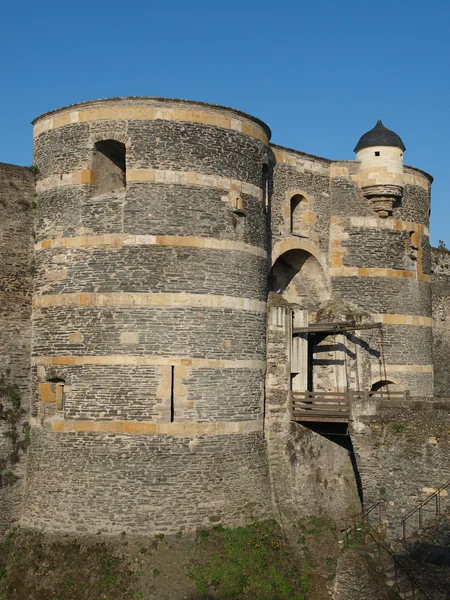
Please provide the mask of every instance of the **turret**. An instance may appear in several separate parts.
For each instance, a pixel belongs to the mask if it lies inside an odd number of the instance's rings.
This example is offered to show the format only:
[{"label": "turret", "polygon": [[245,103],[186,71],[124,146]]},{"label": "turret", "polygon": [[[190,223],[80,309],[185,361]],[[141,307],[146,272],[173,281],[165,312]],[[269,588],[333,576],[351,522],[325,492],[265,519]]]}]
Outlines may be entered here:
[{"label": "turret", "polygon": [[380,119],[373,129],[364,134],[355,147],[356,159],[361,164],[359,176],[360,186],[365,197],[371,200],[374,209],[382,219],[391,216],[394,206],[402,196],[404,183],[403,172],[403,155],[405,148],[403,141],[396,133],[386,128]]}]

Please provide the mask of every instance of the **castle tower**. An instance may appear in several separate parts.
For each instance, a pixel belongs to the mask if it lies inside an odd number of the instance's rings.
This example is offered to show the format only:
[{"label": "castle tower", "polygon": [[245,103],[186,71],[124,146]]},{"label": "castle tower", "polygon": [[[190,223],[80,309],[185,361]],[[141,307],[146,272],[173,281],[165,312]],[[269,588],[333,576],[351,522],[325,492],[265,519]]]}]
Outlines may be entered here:
[{"label": "castle tower", "polygon": [[126,532],[176,532],[182,526],[193,529],[221,522],[237,524],[269,514],[269,486],[262,427],[263,381],[265,365],[266,281],[267,268],[265,182],[270,131],[264,123],[235,110],[193,102],[146,98],[122,98],[78,104],[45,114],[35,120],[35,161],[40,173],[37,186],[36,271],[33,323],[33,428],[29,452],[28,501],[22,522],[49,530]]},{"label": "castle tower", "polygon": [[403,195],[403,154],[405,147],[400,137],[394,132],[386,128],[380,119],[373,129],[363,135],[360,139],[354,150],[356,154],[356,159],[360,164],[359,178],[361,188],[365,197],[371,200],[374,209],[382,219],[392,215],[394,205]]},{"label": "castle tower", "polygon": [[[431,292],[431,274],[429,232],[430,192],[432,178],[420,170],[403,165],[403,154],[405,147],[401,138],[378,121],[374,128],[362,136],[355,148],[357,164],[334,163],[331,169],[332,206],[336,212],[332,219],[330,247],[333,296],[338,299],[353,303],[382,325],[382,340],[377,332],[365,336],[370,351],[371,371],[369,380],[362,381],[361,375],[356,378],[360,387],[379,389],[387,385],[396,385],[398,389],[406,389],[416,396],[431,396],[433,391]],[[342,207],[347,216],[342,216],[337,211]]]}]

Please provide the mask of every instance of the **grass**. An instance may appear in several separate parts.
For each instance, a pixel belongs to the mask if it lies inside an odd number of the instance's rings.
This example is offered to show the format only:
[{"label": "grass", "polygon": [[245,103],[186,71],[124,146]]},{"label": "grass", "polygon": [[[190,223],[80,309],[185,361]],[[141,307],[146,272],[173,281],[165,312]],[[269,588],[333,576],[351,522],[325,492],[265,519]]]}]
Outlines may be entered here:
[{"label": "grass", "polygon": [[308,579],[301,566],[301,562],[282,539],[274,522],[255,523],[253,525],[231,529],[218,526],[206,534],[204,530],[199,532],[199,539],[202,546],[196,566],[189,571],[189,577],[203,598],[210,598],[212,592],[222,600],[273,600],[304,600],[308,585]]},{"label": "grass", "polygon": [[49,600],[72,600],[84,598],[95,600],[125,600],[133,598],[131,588],[134,582],[132,574],[121,562],[119,558],[111,554],[106,544],[98,543],[83,547],[75,541],[68,543],[56,542],[43,544],[43,536],[38,532],[22,530],[15,528],[0,546],[0,600],[14,598],[45,598]]},{"label": "grass", "polygon": [[[198,531],[197,536],[188,533],[124,540],[124,534],[108,540],[95,537],[50,536],[31,530],[15,529],[0,546],[0,600],[133,600],[137,599],[186,598],[226,600],[304,600],[307,596],[316,599],[326,597],[328,586],[334,577],[338,548],[335,525],[325,519],[309,517],[290,530],[289,541],[274,521],[255,522],[247,527],[228,528],[221,526]],[[333,543],[336,547],[333,556]]]}]

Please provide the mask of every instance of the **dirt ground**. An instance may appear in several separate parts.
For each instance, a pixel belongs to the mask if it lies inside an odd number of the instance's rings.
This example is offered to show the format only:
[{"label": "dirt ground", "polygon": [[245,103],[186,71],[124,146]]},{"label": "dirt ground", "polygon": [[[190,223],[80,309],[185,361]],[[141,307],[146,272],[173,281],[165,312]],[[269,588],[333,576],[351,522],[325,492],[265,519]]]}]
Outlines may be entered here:
[{"label": "dirt ground", "polygon": [[208,599],[297,600],[324,600],[329,596],[339,551],[333,525],[313,517],[298,524],[287,537],[273,522],[257,523],[244,528],[226,529],[221,527],[188,535],[180,531],[176,536],[131,537],[123,534],[115,537],[94,536],[45,535],[37,531],[14,529],[0,547],[0,600],[204,600]]}]

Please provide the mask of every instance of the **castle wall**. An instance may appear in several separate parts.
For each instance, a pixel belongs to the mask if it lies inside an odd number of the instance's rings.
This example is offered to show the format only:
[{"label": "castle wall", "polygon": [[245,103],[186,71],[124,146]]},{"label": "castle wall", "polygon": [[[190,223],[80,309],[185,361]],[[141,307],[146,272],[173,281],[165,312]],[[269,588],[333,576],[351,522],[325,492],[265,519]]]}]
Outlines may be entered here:
[{"label": "castle wall", "polygon": [[290,524],[302,517],[319,514],[340,524],[346,516],[359,513],[360,501],[350,448],[345,448],[334,440],[298,423],[290,421],[288,402],[290,386],[290,371],[291,353],[290,349],[291,309],[278,295],[271,295],[269,300],[267,350],[266,407],[266,429],[272,489],[272,497],[274,516],[282,523]]},{"label": "castle wall", "polygon": [[[269,487],[262,419],[265,358],[267,246],[263,175],[268,153],[266,126],[236,111],[182,102],[130,99],[83,104],[41,117],[35,126],[35,161],[40,170],[37,201],[36,286],[33,317],[33,427],[26,506],[22,523],[50,530],[83,531],[175,532],[222,522],[235,524],[270,515]],[[115,140],[114,153],[124,144],[126,159],[121,182],[121,156],[98,157],[104,140]],[[112,177],[94,170],[110,159]],[[57,398],[62,383],[64,400]]]},{"label": "castle wall", "polygon": [[[366,509],[379,500],[383,500],[382,518],[388,523],[391,534],[398,538],[402,536],[401,522],[402,518],[435,490],[447,481],[450,456],[450,420],[449,413],[450,403],[441,401],[428,401],[420,398],[407,404],[392,399],[383,401],[370,399],[353,406],[353,421],[351,425],[351,436],[361,479],[364,503]],[[432,500],[421,510],[425,526],[436,517],[436,504]],[[417,514],[407,522],[407,531],[408,535],[420,528]],[[378,518],[374,512],[373,523]],[[446,497],[441,501],[446,504]]]},{"label": "castle wall", "polygon": [[[31,297],[33,281],[33,208],[35,179],[29,168],[0,163],[0,208],[2,217],[0,231],[0,375],[5,377],[5,382],[19,385],[22,409],[27,410],[29,406],[30,375],[31,313]],[[11,472],[19,479],[13,484],[0,484],[0,533],[18,518],[22,493],[24,467],[23,458],[19,464],[11,465],[9,459],[12,450],[11,441],[5,434],[10,433],[11,425],[9,421],[0,418],[0,459],[5,461],[0,470],[3,474]],[[11,402],[2,398],[3,410],[11,409]],[[19,435],[23,438],[21,422],[18,426]]]},{"label": "castle wall", "polygon": [[[359,187],[366,183],[364,170],[360,173],[351,165],[344,163],[333,163],[331,170],[331,204],[342,209],[331,217],[330,254],[330,272],[332,280],[333,297],[346,302],[356,303],[362,310],[371,314],[373,320],[383,322],[383,335],[374,346],[379,356],[374,358],[369,386],[380,380],[380,365],[383,372],[381,378],[390,381],[404,389],[410,389],[414,395],[433,396],[433,365],[431,353],[431,276],[429,256],[429,207],[430,179],[420,172],[405,166],[403,197],[394,207],[392,217],[384,219],[378,217],[372,209],[371,201],[363,197]],[[347,194],[352,208],[344,216],[343,211]]]},{"label": "castle wall", "polygon": [[[367,389],[387,381],[423,400],[433,395],[433,370],[436,375],[436,394],[448,396],[448,253],[429,250],[430,176],[403,164],[399,148],[374,147],[358,152],[358,161],[331,161],[269,144],[270,131],[262,122],[232,109],[184,101],[132,97],[83,103],[42,115],[34,122],[37,210],[33,217],[34,175],[27,169],[0,164],[0,201],[5,208],[0,240],[2,265],[0,355],[2,371],[20,385],[24,406],[30,406],[32,432],[21,524],[51,531],[156,533],[192,529],[218,523],[239,524],[274,515],[284,522],[317,512],[337,520],[358,511],[360,499],[351,447],[289,420],[289,391]],[[384,494],[394,507],[390,514],[396,518],[415,501],[417,484],[435,486],[448,457],[441,406],[410,403],[412,407],[355,407],[352,435],[366,504]],[[381,322],[383,331],[367,329],[344,334],[302,334],[293,341],[292,325],[353,319]],[[19,516],[22,489],[21,481],[0,491],[0,530]],[[0,453],[9,449],[4,424],[0,419]],[[277,298],[266,315],[268,281]],[[397,465],[409,454],[410,466],[399,476]],[[32,322],[29,298],[34,284]]]},{"label": "castle wall", "polygon": [[433,323],[433,358],[435,382],[435,392],[436,396],[450,398],[450,375],[448,362],[450,354],[450,253],[449,251],[432,248],[432,301]]}]

